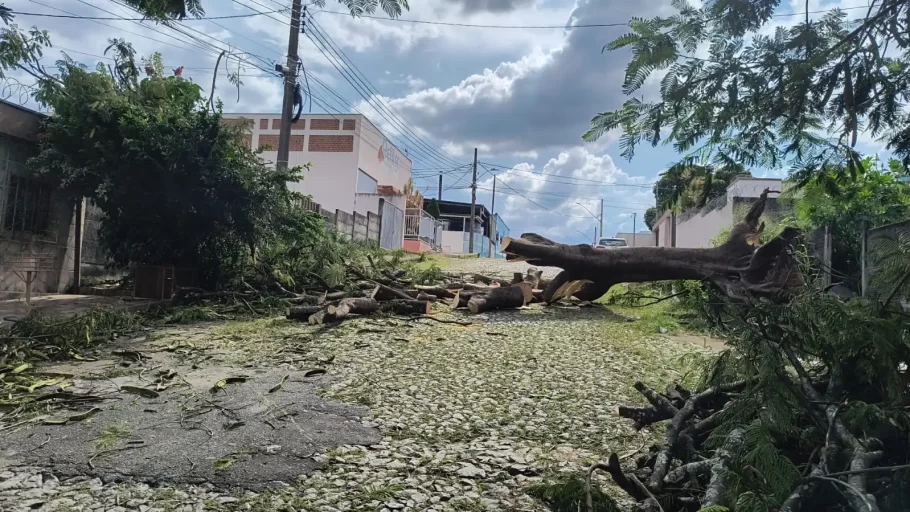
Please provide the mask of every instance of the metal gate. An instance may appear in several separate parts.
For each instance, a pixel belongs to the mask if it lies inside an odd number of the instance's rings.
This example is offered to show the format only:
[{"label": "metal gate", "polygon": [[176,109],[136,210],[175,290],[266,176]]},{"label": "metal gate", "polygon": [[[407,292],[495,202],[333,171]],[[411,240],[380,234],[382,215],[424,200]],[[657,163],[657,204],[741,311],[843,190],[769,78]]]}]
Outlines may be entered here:
[{"label": "metal gate", "polygon": [[381,219],[380,236],[379,238],[381,247],[387,249],[399,249],[403,247],[404,224],[404,211],[384,199],[380,199],[380,211]]}]

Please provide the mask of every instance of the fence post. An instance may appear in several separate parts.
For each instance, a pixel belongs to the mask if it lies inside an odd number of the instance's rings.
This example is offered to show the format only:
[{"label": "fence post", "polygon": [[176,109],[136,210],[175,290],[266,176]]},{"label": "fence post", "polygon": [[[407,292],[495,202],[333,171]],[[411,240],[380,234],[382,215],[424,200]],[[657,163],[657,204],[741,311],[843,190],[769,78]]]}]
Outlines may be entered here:
[{"label": "fence post", "polygon": [[383,217],[385,198],[379,198],[378,203],[379,230],[378,238],[379,244],[382,247],[383,227]]}]

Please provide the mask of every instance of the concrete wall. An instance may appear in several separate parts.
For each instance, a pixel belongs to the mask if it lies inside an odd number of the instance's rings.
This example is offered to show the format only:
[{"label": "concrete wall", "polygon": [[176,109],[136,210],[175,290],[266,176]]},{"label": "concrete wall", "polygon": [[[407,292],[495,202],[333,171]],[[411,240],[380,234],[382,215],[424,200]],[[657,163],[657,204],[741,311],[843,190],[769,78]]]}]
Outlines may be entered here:
[{"label": "concrete wall", "polygon": [[727,188],[727,198],[731,201],[735,198],[758,198],[765,188],[768,188],[773,192],[767,197],[772,198],[777,198],[782,187],[782,180],[773,178],[738,178]]},{"label": "concrete wall", "polygon": [[[362,210],[356,203],[358,168],[376,180],[378,186],[391,186],[400,191],[410,178],[411,162],[405,154],[388,141],[377,128],[362,115],[327,115],[314,114],[302,116],[292,128],[289,161],[289,166],[301,166],[310,163],[309,171],[304,171],[304,180],[289,187],[310,196],[329,211],[340,210],[348,212],[360,211],[364,212],[373,210]],[[252,149],[269,148],[261,153],[263,160],[273,165],[277,159],[277,149],[280,124],[280,114],[257,114],[225,113],[225,120],[245,119],[250,121],[249,142]]]},{"label": "concrete wall", "polygon": [[688,216],[684,214],[677,216],[676,239],[676,247],[685,248],[708,248],[713,247],[712,241],[726,229],[730,228],[733,224],[733,201],[727,203],[721,208],[704,212],[696,212]]},{"label": "concrete wall", "polygon": [[462,254],[465,252],[464,247],[464,237],[466,233],[461,231],[442,231],[442,237],[441,248],[443,253],[448,254]]},{"label": "concrete wall", "polygon": [[641,232],[637,233],[617,233],[616,238],[620,238],[625,239],[629,247],[652,247],[656,245],[654,233],[649,232]]},{"label": "concrete wall", "polygon": [[379,201],[382,199],[392,204],[403,211],[405,210],[406,196],[402,195],[368,194],[357,193],[355,196],[355,205],[354,210],[363,213],[370,212],[379,214]]}]

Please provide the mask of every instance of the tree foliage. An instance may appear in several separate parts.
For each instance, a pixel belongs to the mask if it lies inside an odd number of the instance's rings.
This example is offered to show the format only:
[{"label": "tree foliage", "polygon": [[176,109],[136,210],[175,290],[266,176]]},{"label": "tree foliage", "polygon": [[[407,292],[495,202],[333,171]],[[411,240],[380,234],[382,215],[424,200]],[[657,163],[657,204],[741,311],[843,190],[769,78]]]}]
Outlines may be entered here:
[{"label": "tree foliage", "polygon": [[902,166],[894,160],[887,167],[871,157],[861,160],[862,171],[856,179],[842,179],[842,174],[834,169],[827,169],[817,175],[816,179],[792,193],[794,223],[807,232],[828,226],[832,234],[832,267],[841,279],[858,281],[860,270],[862,224],[867,222],[870,229],[910,218],[910,185],[902,179],[905,175]]},{"label": "tree foliage", "polygon": [[286,235],[287,231],[315,231],[322,221],[295,212],[294,206],[300,195],[287,189],[287,183],[301,180],[301,169],[267,169],[256,153],[243,146],[241,138],[245,127],[225,125],[219,112],[209,112],[196,84],[177,76],[152,75],[142,79],[131,47],[121,41],[112,41],[109,50],[116,58],[112,73],[100,65],[94,72],[66,59],[59,63],[60,86],[46,81],[36,98],[54,108],[55,115],[47,118],[39,155],[31,162],[33,167],[59,180],[62,188],[93,200],[105,213],[100,232],[101,241],[117,264],[168,264],[204,269],[207,285],[222,283],[242,263],[251,249]]},{"label": "tree foliage", "polygon": [[[162,20],[179,19],[185,18],[188,14],[194,17],[201,17],[205,15],[201,0],[124,0],[125,3],[153,18]],[[396,18],[401,15],[403,9],[409,9],[408,0],[337,0],[348,9],[352,16],[371,15],[375,13],[377,8],[381,8],[389,17]],[[326,7],[326,0],[314,0],[306,3],[321,9]]]},{"label": "tree foliage", "polygon": [[[779,27],[765,34],[778,0],[712,0],[697,7],[675,0],[676,15],[630,21],[631,31],[605,46],[605,50],[631,49],[632,57],[626,71],[623,91],[631,97],[619,109],[595,115],[585,138],[593,141],[610,129],[622,129],[620,144],[624,157],[631,158],[639,144],[671,144],[677,151],[715,164],[775,167],[788,165],[809,175],[829,165],[855,175],[861,167],[854,148],[861,132],[879,138],[904,161],[910,160],[910,123],[904,107],[910,93],[910,67],[907,58],[910,3],[892,0],[871,3],[860,21],[849,21],[845,12],[835,9],[818,18],[788,28]],[[639,94],[649,77],[662,72],[658,101],[645,101]]]},{"label": "tree foliage", "polygon": [[726,194],[727,187],[738,177],[747,177],[752,175],[740,166],[714,168],[710,165],[700,165],[686,160],[671,167],[663,173],[653,188],[657,207],[661,212],[670,209],[678,213],[691,208],[703,208],[708,201]]}]

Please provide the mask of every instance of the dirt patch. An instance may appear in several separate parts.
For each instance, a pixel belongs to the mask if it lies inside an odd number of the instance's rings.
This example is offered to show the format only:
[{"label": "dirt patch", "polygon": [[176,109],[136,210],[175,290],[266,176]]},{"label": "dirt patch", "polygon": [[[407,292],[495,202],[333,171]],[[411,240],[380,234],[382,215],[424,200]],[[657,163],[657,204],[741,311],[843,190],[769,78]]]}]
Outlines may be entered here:
[{"label": "dirt patch", "polygon": [[669,334],[665,336],[676,343],[687,343],[695,345],[701,348],[707,348],[718,352],[728,349],[726,341],[708,336],[692,334]]}]

